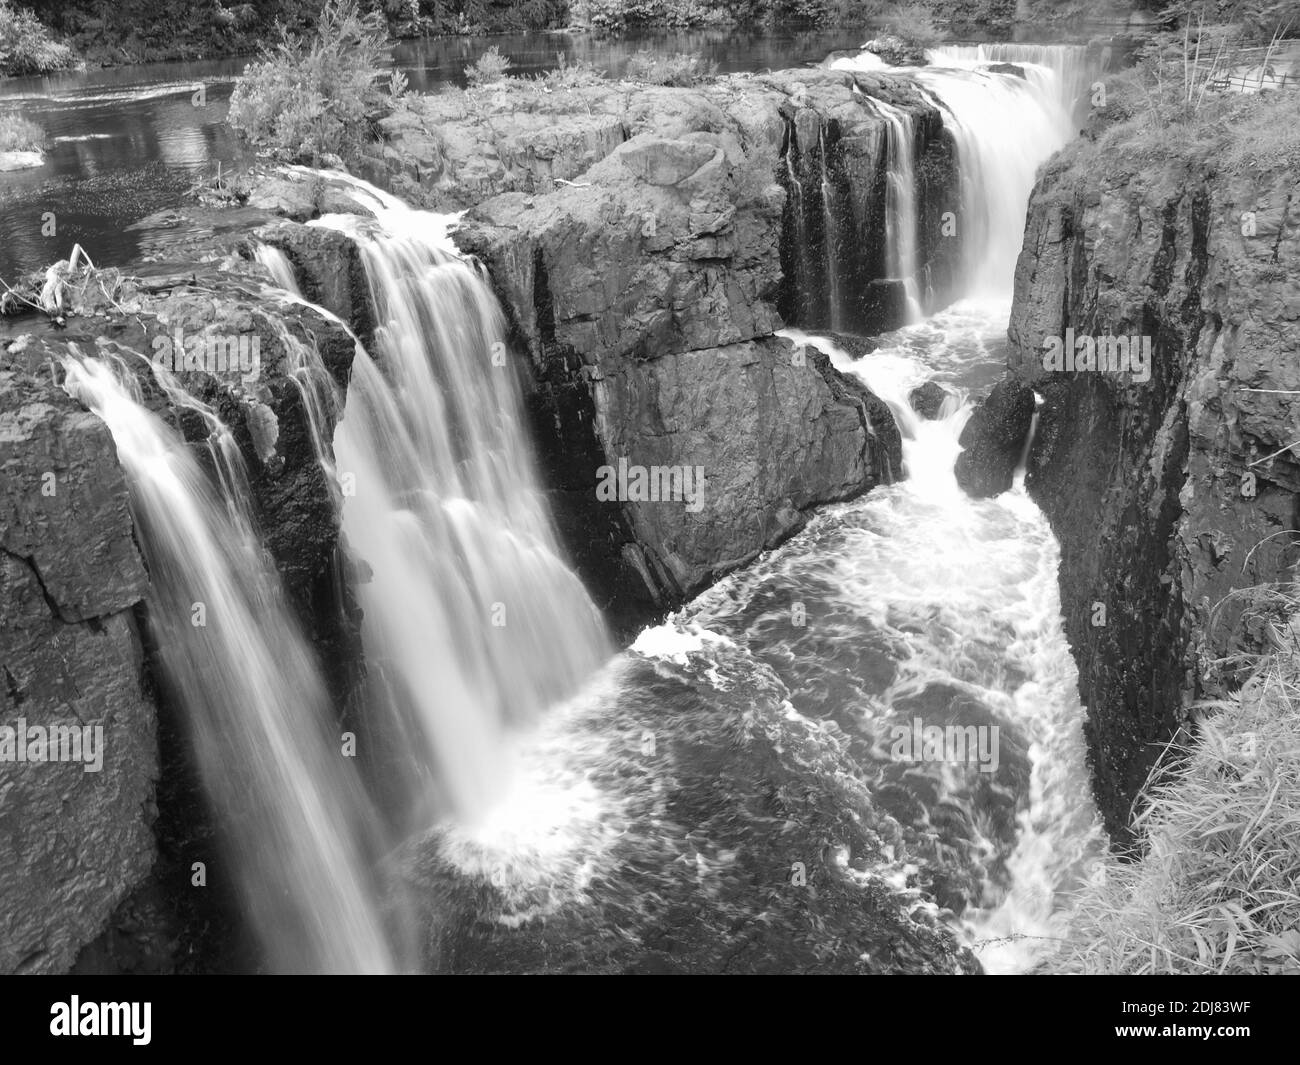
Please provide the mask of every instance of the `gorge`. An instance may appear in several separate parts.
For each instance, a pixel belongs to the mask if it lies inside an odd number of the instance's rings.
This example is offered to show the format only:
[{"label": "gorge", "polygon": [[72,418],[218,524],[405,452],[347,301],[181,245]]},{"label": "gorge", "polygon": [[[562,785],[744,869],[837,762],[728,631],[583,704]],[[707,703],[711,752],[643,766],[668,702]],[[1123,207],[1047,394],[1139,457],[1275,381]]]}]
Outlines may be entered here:
[{"label": "gorge", "polygon": [[[13,861],[0,864],[0,971],[117,971],[154,963],[180,971],[746,973],[1028,972],[1067,934],[1066,902],[1111,842],[1131,844],[1131,808],[1155,756],[1199,699],[1239,681],[1219,660],[1266,637],[1243,609],[1215,609],[1229,591],[1286,573],[1293,516],[1289,463],[1283,328],[1255,321],[1252,300],[1292,320],[1289,283],[1271,269],[1290,249],[1293,172],[1283,165],[1227,185],[1205,172],[1106,168],[1075,135],[1110,58],[1084,44],[939,46],[924,67],[889,67],[872,51],[833,52],[816,68],[719,75],[682,88],[606,79],[554,90],[525,81],[401,98],[352,171],[256,164],[237,204],[179,203],[147,221],[144,253],[128,263],[48,274],[59,315],[19,307],[3,324],[5,719],[104,725],[104,772],[0,770]],[[1044,341],[1071,331],[1151,337],[1150,381],[1044,369]],[[258,375],[157,366],[154,339],[257,337]],[[997,758],[896,756],[894,736],[920,723],[997,743]],[[600,472],[636,468],[678,477],[679,493],[639,493]],[[145,927],[173,944],[142,961],[118,931]]]}]

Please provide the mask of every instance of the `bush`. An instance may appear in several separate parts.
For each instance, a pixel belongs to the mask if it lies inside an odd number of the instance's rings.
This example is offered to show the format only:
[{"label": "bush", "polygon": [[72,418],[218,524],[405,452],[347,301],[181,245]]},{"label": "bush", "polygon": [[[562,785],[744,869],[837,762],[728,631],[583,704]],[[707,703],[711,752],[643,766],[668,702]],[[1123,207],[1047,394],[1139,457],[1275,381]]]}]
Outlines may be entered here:
[{"label": "bush", "polygon": [[479,88],[498,83],[505,79],[512,64],[508,57],[502,55],[498,47],[494,45],[482,54],[476,62],[466,68],[465,73],[471,87]]},{"label": "bush", "polygon": [[49,73],[78,66],[77,56],[68,45],[52,40],[48,31],[29,11],[12,8],[10,0],[0,0],[0,74],[14,76]]},{"label": "bush", "polygon": [[699,53],[679,53],[668,55],[659,55],[648,50],[641,50],[628,60],[626,72],[629,79],[654,85],[675,86],[689,86],[704,77],[713,75],[716,71],[716,64],[707,63]]},{"label": "bush", "polygon": [[315,35],[304,40],[282,29],[280,44],[246,69],[232,93],[228,122],[252,143],[281,158],[318,163],[327,155],[346,160],[357,156],[368,136],[368,115],[382,107],[384,98],[376,82],[384,72],[386,53],[384,22],[377,13],[360,14],[356,0],[326,0]]},{"label": "bush", "polygon": [[546,88],[552,91],[589,87],[603,83],[606,79],[605,73],[586,60],[579,59],[572,63],[568,62],[563,52],[557,54],[557,66],[545,74],[542,80]]},{"label": "bush", "polygon": [[38,150],[43,146],[44,131],[37,125],[24,119],[13,113],[2,113],[0,117],[0,152]]},{"label": "bush", "polygon": [[885,13],[887,31],[902,39],[914,47],[925,49],[936,47],[947,35],[937,26],[929,9],[921,3],[905,3],[898,5]]}]

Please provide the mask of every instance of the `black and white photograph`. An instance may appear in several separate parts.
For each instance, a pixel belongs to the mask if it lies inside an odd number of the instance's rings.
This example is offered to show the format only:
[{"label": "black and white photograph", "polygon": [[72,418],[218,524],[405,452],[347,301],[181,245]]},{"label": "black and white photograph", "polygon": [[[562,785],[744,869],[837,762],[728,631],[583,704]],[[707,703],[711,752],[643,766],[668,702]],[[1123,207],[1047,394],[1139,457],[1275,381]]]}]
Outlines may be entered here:
[{"label": "black and white photograph", "polygon": [[[35,1038],[91,1047],[150,1045],[150,1024],[209,985],[172,976],[438,975],[1300,976],[1300,0],[194,0],[0,0],[0,975],[21,976]],[[1164,1038],[1249,1044],[1267,983],[1136,982],[1074,1017],[1108,1045]],[[1045,1005],[1119,984],[1016,983]],[[239,981],[221,992],[256,1001],[261,984]]]}]

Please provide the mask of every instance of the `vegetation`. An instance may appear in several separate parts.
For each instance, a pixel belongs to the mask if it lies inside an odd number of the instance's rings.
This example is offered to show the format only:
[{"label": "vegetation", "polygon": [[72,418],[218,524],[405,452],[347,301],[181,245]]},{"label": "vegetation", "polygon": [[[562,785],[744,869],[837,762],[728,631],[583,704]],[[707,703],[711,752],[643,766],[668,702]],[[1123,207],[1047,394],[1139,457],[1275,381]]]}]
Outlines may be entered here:
[{"label": "vegetation", "polygon": [[494,45],[482,54],[475,63],[466,68],[466,76],[471,88],[480,88],[498,83],[505,79],[512,65],[510,60],[501,54],[498,47]]},{"label": "vegetation", "polygon": [[1093,882],[1077,897],[1070,940],[1048,969],[1062,973],[1151,974],[1300,974],[1300,889],[1294,872],[1300,868],[1300,623],[1271,624],[1276,646],[1234,698],[1206,705],[1194,737],[1175,742],[1145,790],[1144,805],[1134,824],[1145,836],[1147,851],[1137,862],[1108,859]]},{"label": "vegetation", "polygon": [[716,64],[706,62],[699,53],[680,53],[663,55],[642,49],[629,59],[626,70],[627,77],[632,80],[654,85],[675,86],[689,86],[703,78],[711,76],[716,72]]},{"label": "vegetation", "polygon": [[[1234,30],[1217,26],[1156,35],[1143,47],[1133,68],[1107,78],[1102,85],[1105,100],[1093,108],[1087,135],[1089,141],[1074,150],[1091,153],[1103,168],[1133,170],[1151,162],[1171,160],[1206,166],[1217,171],[1243,172],[1251,167],[1300,166],[1300,127],[1292,120],[1300,97],[1296,88],[1246,94],[1225,90],[1230,71],[1245,61],[1237,58]],[[1267,49],[1251,54],[1250,65],[1266,67]]]},{"label": "vegetation", "polygon": [[67,44],[57,42],[31,12],[14,6],[11,0],[0,0],[0,75],[15,76],[50,73],[75,67],[79,62],[75,53]]},{"label": "vegetation", "polygon": [[922,49],[928,49],[937,46],[947,34],[938,27],[931,12],[924,4],[912,2],[898,5],[882,16],[885,20],[885,29],[890,33],[900,38],[910,45]]},{"label": "vegetation", "polygon": [[369,135],[371,114],[380,110],[384,98],[378,86],[386,56],[385,33],[382,20],[373,12],[362,15],[356,0],[326,0],[316,32],[304,39],[284,30],[279,44],[247,67],[232,95],[228,121],[253,144],[281,158],[315,163],[356,157]]},{"label": "vegetation", "polygon": [[0,113],[0,152],[38,150],[43,146],[44,131],[37,125],[11,112]]}]

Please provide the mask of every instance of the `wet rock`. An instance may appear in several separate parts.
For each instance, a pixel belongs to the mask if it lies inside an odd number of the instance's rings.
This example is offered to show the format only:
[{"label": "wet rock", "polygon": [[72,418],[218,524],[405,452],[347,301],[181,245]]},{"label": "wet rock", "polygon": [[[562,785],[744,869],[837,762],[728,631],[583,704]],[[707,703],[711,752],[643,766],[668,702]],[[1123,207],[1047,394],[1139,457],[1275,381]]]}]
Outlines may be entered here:
[{"label": "wet rock", "polygon": [[923,419],[930,420],[937,419],[944,401],[947,397],[947,392],[938,384],[934,382],[928,382],[912,390],[909,396],[910,405]]},{"label": "wet rock", "polygon": [[957,460],[955,471],[958,482],[969,495],[980,498],[996,495],[1011,488],[1015,471],[1020,461],[1029,432],[1035,408],[1034,390],[1018,382],[1003,381],[994,386],[989,395],[976,409],[964,427],[959,441],[964,450]]},{"label": "wet rock", "polygon": [[[91,728],[79,735],[81,761],[17,761],[14,749],[0,759],[0,972],[61,972],[71,965],[81,945],[96,935],[118,902],[145,879],[154,860],[152,793],[158,766],[152,710],[141,691],[143,656],[132,610],[147,593],[147,576],[134,542],[126,488],[107,429],[61,392],[45,367],[33,373],[10,363],[0,370],[0,458],[6,486],[0,505],[0,722],[14,744],[21,728]],[[93,768],[92,748],[98,750],[99,769]]]}]

